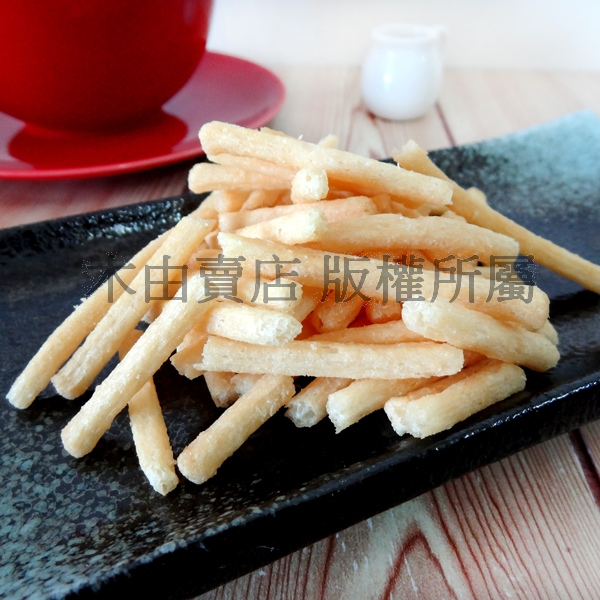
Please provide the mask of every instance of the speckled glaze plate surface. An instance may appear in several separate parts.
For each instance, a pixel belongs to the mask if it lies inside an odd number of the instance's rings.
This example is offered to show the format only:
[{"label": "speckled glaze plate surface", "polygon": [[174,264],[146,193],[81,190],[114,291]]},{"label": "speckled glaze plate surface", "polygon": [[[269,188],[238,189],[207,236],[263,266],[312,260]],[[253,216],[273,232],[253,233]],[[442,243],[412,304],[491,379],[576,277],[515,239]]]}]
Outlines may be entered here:
[{"label": "speckled glaze plate surface", "polygon": [[[27,411],[16,410],[5,401],[0,407],[3,430],[0,440],[0,540],[0,596],[13,599],[111,597],[117,591],[156,598],[189,598],[471,470],[600,417],[600,297],[539,268],[536,281],[553,298],[552,317],[559,334],[562,359],[556,368],[544,374],[528,374],[527,390],[476,415],[450,431],[425,440],[396,437],[383,414],[374,414],[337,436],[327,421],[309,430],[298,430],[280,413],[266,424],[203,487],[184,482],[166,499],[151,491],[138,467],[125,415],[118,419],[93,452],[79,461],[63,452],[58,433],[81,404],[60,399],[50,389]],[[199,200],[191,195],[137,206],[18,228],[0,232],[0,390],[3,396],[30,356],[90,286],[89,265],[106,264],[106,252],[114,252],[123,261],[146,242],[192,209]],[[432,158],[464,186],[476,185],[487,192],[490,203],[519,222],[594,261],[600,261],[600,119],[587,111],[523,132],[477,144],[435,152]],[[166,365],[155,378],[176,454],[218,415],[201,381],[186,381]]]}]

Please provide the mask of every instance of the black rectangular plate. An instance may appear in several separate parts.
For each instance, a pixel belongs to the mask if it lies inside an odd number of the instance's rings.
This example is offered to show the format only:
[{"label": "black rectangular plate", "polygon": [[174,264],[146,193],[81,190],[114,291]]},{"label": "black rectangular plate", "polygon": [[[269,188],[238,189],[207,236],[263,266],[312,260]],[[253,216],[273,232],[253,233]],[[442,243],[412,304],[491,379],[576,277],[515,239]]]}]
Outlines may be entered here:
[{"label": "black rectangular plate", "polygon": [[[48,389],[29,410],[20,411],[2,402],[0,526],[0,595],[12,598],[110,597],[116,590],[165,598],[185,598],[198,594],[474,469],[600,417],[600,297],[541,268],[536,281],[552,297],[552,317],[560,337],[561,363],[545,374],[529,373],[526,390],[480,413],[445,433],[423,440],[396,436],[381,411],[336,436],[328,421],[308,430],[298,430],[280,413],[270,420],[202,487],[185,481],[165,499],[152,491],[138,467],[126,416],[122,414],[92,453],[77,461],[63,451],[58,434],[82,403],[64,401]],[[88,290],[110,251],[121,261],[197,206],[197,197],[185,196],[157,202],[0,231],[0,391],[2,395],[45,338]],[[522,224],[597,263],[600,257],[600,119],[585,111],[521,133],[481,143],[433,152],[432,157],[448,174],[466,186],[476,185],[487,192],[490,204]],[[155,378],[176,454],[218,415],[201,380],[187,381],[166,364]]]}]

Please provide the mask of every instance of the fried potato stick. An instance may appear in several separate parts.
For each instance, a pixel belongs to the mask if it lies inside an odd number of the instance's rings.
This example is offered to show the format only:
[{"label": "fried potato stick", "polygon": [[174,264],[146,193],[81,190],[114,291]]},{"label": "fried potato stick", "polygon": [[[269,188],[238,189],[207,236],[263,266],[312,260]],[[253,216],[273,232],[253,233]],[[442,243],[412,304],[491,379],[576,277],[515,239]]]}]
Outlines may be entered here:
[{"label": "fried potato stick", "polygon": [[270,220],[260,222],[237,230],[237,234],[245,237],[272,240],[290,245],[301,244],[317,240],[324,235],[328,227],[328,223],[323,212],[318,208],[311,208],[283,215]]},{"label": "fried potato stick", "polygon": [[316,202],[327,197],[329,190],[327,174],[324,169],[308,168],[298,170],[291,183],[291,199],[293,203],[303,203]]},{"label": "fried potato stick", "polygon": [[[177,486],[179,480],[175,471],[175,461],[162,411],[152,377],[144,385],[129,401],[129,415],[136,452],[141,468],[154,490],[163,495],[167,494]],[[142,335],[142,331],[134,330],[126,339],[119,350],[121,360]]]},{"label": "fried potato stick", "polygon": [[407,342],[416,342],[426,340],[423,336],[408,329],[403,322],[400,320],[391,322],[373,324],[327,332],[314,335],[307,339],[307,341],[323,341],[372,344],[393,344]]},{"label": "fried potato stick", "polygon": [[498,321],[490,316],[456,304],[443,303],[411,302],[403,306],[403,320],[407,327],[429,339],[448,343],[465,350],[470,350],[506,362],[522,365],[537,371],[544,371],[556,365],[559,358],[559,353],[556,347],[545,335],[527,330],[517,324]]},{"label": "fried potato stick", "polygon": [[159,316],[148,328],[137,342],[123,359],[97,388],[92,396],[64,428],[61,435],[65,449],[73,456],[80,457],[90,452],[104,433],[110,426],[115,417],[167,359],[202,315],[213,307],[214,301],[198,302],[206,298],[204,278],[196,274],[188,283],[188,302],[172,301],[167,304]]},{"label": "fried potato stick", "polygon": [[297,427],[310,427],[316,424],[328,415],[326,407],[329,395],[349,385],[353,380],[349,378],[341,378],[317,377],[297,394],[294,397],[288,404],[286,415]]},{"label": "fried potato stick", "polygon": [[402,148],[401,152],[394,154],[394,158],[405,168],[449,182],[453,186],[452,210],[458,214],[464,216],[469,222],[509,236],[518,241],[522,255],[531,255],[536,262],[596,293],[600,293],[600,267],[544,238],[536,235],[493,209],[450,180],[431,160],[425,151],[411,140]]},{"label": "fried potato stick", "polygon": [[429,388],[425,387],[404,396],[390,399],[385,405],[384,409],[395,431],[400,435],[407,433],[420,439],[446,430],[475,413],[524,389],[526,381],[525,374],[521,368],[515,365],[492,360],[484,360],[455,375],[436,382]]},{"label": "fried potato stick", "polygon": [[399,379],[453,374],[462,368],[464,356],[462,351],[449,345],[430,342],[407,343],[391,345],[374,345],[327,342],[293,341],[281,347],[255,345],[211,336],[204,346],[202,362],[195,367],[208,371],[213,370],[252,373],[272,373],[278,375],[385,379],[392,378]]},{"label": "fried potato stick", "polygon": [[[314,203],[301,204],[278,205],[271,207],[259,208],[252,210],[242,210],[230,213],[223,213],[219,215],[219,231],[234,231],[287,215],[315,208]],[[368,198],[364,196],[356,196],[340,200],[330,200],[319,203],[318,207],[327,222],[332,223],[337,221],[351,219],[368,214],[376,213],[376,205]]]},{"label": "fried potato stick", "polygon": [[128,287],[160,246],[169,232],[151,242],[134,256],[129,263],[135,268],[122,268],[91,295],[82,301],[66,319],[54,331],[29,362],[10,388],[6,398],[17,408],[27,408],[47,386],[51,379],[113,305],[109,301],[109,289],[112,289],[113,301],[117,300],[125,290],[118,282],[118,278]]},{"label": "fried potato stick", "polygon": [[320,146],[285,136],[274,135],[265,131],[248,130],[238,126],[217,122],[204,124],[199,133],[202,146],[210,158],[223,152],[243,156],[249,156],[297,170],[305,168],[321,168],[326,170],[330,185],[334,187],[342,184],[348,189],[352,189],[361,194],[373,194],[383,192],[420,204],[425,203],[439,205],[449,204],[451,199],[451,188],[448,183],[418,175],[394,165],[363,157],[337,149]]},{"label": "fried potato stick", "polygon": [[196,439],[183,450],[177,461],[180,472],[188,479],[197,484],[201,484],[213,476],[224,461],[234,453],[246,440],[254,432],[292,398],[296,390],[291,377],[264,374],[252,388],[232,405],[207,429],[200,433]]},{"label": "fried potato stick", "polygon": [[487,265],[491,263],[491,256],[517,258],[519,251],[518,243],[505,235],[499,234],[479,226],[457,220],[434,217],[426,217],[411,219],[392,214],[366,215],[351,221],[342,221],[330,224],[327,231],[322,234],[318,241],[309,243],[310,247],[339,253],[354,254],[366,250],[385,250],[394,256],[396,249],[406,249],[433,250],[445,257],[458,254],[468,256],[477,255],[480,261]]},{"label": "fried potato stick", "polygon": [[289,186],[291,182],[272,177],[272,176],[231,166],[227,166],[203,162],[193,166],[189,173],[188,182],[190,190],[196,193],[202,193],[220,190],[251,191],[255,189],[281,189]]},{"label": "fried potato stick", "polygon": [[[364,278],[360,287],[361,293],[370,298],[386,300],[388,296],[394,298],[395,291],[381,284],[385,270],[394,269],[394,264],[372,259],[360,261],[358,257],[300,247],[291,247],[274,242],[244,238],[231,233],[218,233],[219,242],[226,256],[245,256],[244,270],[251,269],[256,260],[263,261],[263,273],[267,276],[274,276],[275,270],[273,255],[277,256],[280,261],[300,261],[293,265],[296,275],[288,277],[311,287],[323,289],[324,284],[332,290],[339,285],[338,281],[343,274],[345,262],[354,270],[364,272]],[[490,280],[475,275],[453,282],[445,282],[449,276],[439,279],[440,273],[424,270],[418,274],[419,280],[410,293],[411,298],[423,298],[428,301],[437,297],[441,301],[450,302],[456,295],[456,304],[461,303],[498,318],[517,322],[529,329],[535,330],[543,326],[549,315],[549,300],[547,295],[536,286],[531,289],[531,302],[524,302],[519,297],[498,301],[499,293],[496,287],[490,295]]]},{"label": "fried potato stick", "polygon": [[334,425],[337,434],[373,412],[382,408],[391,397],[404,395],[420,387],[437,380],[437,378],[412,378],[410,379],[392,379],[386,380],[364,379],[357,380],[340,390],[332,392],[327,401],[324,410]]},{"label": "fried potato stick", "polygon": [[204,373],[204,379],[209,392],[213,401],[217,407],[224,408],[233,403],[239,396],[235,388],[231,383],[231,379],[236,374],[228,372],[210,371]]},{"label": "fried potato stick", "polygon": [[[137,274],[130,287],[135,292],[122,294],[90,333],[85,341],[60,371],[51,380],[59,394],[67,398],[76,398],[86,391],[101,370],[117,352],[120,345],[129,333],[136,327],[147,311],[149,306],[146,297],[146,273],[142,270]],[[214,221],[184,217],[173,229],[165,241],[149,260],[147,264],[158,269],[163,263],[163,257],[168,257],[170,266],[182,266],[214,225]],[[150,296],[155,296],[163,292],[161,283],[158,292],[150,285]],[[169,279],[177,278],[180,273],[176,270],[168,275]]]},{"label": "fried potato stick", "polygon": [[344,299],[337,298],[334,292],[330,291],[324,301],[319,303],[314,310],[311,316],[311,322],[317,331],[321,333],[346,329],[351,322],[357,317],[363,307],[364,301],[359,294],[352,297],[348,296]]}]

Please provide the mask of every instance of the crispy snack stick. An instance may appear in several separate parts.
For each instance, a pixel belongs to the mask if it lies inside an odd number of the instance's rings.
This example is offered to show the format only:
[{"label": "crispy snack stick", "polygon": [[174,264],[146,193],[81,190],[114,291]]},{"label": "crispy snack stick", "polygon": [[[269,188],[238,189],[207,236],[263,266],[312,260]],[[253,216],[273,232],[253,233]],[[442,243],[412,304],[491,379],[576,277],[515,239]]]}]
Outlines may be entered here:
[{"label": "crispy snack stick", "polygon": [[127,268],[122,269],[87,298],[58,326],[37,352],[14,382],[7,395],[8,400],[17,408],[25,408],[31,405],[40,392],[46,388],[51,379],[103,317],[111,306],[108,297],[108,290],[112,288],[114,302],[120,297],[125,289],[117,282],[118,277],[128,287],[160,246],[168,234],[168,232],[151,242],[133,257],[129,264],[135,265],[133,269]]},{"label": "crispy snack stick", "polygon": [[384,380],[366,379],[356,380],[349,385],[338,391],[332,392],[327,401],[324,410],[328,415],[335,427],[337,434],[369,414],[384,407],[385,403],[392,397],[406,394],[439,378],[433,377],[429,378],[393,379]]},{"label": "crispy snack stick", "polygon": [[[129,414],[134,442],[140,466],[154,490],[163,495],[167,494],[177,486],[179,480],[175,471],[175,461],[163,415],[152,377],[146,383],[129,401]],[[142,331],[134,330],[126,339],[119,350],[120,359],[126,354],[142,335]]]},{"label": "crispy snack stick", "polygon": [[492,256],[501,257],[517,257],[519,253],[518,243],[505,235],[499,234],[479,226],[453,219],[441,219],[437,217],[425,217],[413,219],[391,214],[380,214],[361,217],[350,222],[344,221],[330,224],[327,231],[322,234],[318,240],[308,245],[313,248],[348,254],[363,253],[365,249],[386,251],[393,256],[396,249],[405,249],[434,250],[444,258],[451,255],[478,256],[480,261],[489,266]]},{"label": "crispy snack stick", "polygon": [[351,298],[349,297],[343,300],[336,298],[336,294],[332,291],[327,296],[325,300],[316,307],[311,316],[311,322],[317,331],[322,333],[346,329],[351,322],[357,317],[363,306],[364,300],[358,295]]},{"label": "crispy snack stick", "polygon": [[544,238],[536,235],[493,209],[450,180],[431,160],[424,151],[413,141],[409,141],[400,152],[394,154],[394,158],[405,168],[450,182],[453,187],[452,210],[456,213],[465,217],[469,222],[509,236],[519,242],[521,254],[533,256],[535,261],[561,275],[595,292],[600,294],[600,267]]},{"label": "crispy snack stick", "polygon": [[326,377],[396,379],[449,375],[459,371],[463,366],[463,351],[449,345],[430,342],[421,342],[390,345],[376,344],[370,345],[327,342],[294,341],[280,347],[254,345],[211,336],[204,345],[202,362],[195,366],[200,369],[250,373],[271,373],[280,375]]},{"label": "crispy snack stick", "polygon": [[[118,300],[111,305],[109,311],[90,333],[84,343],[73,355],[63,368],[53,377],[52,382],[59,393],[66,398],[75,398],[85,392],[102,369],[116,353],[120,345],[126,337],[138,324],[148,309],[145,291],[146,273],[141,270],[131,284],[132,294],[122,294]],[[189,256],[197,247],[214,225],[214,221],[208,221],[185,216],[174,228],[161,246],[148,261],[148,265],[157,268],[163,264],[163,257],[170,257],[169,264],[176,267],[185,264]],[[167,276],[171,279],[176,278],[181,274],[176,270]],[[163,292],[161,288],[158,293],[151,288],[151,297]]]},{"label": "crispy snack stick", "polygon": [[188,302],[172,301],[168,303],[158,318],[151,324],[131,350],[107,377],[62,431],[62,439],[66,450],[75,457],[83,456],[91,451],[117,415],[166,360],[204,313],[213,307],[214,300],[198,302],[206,298],[204,278],[196,274],[188,283]]},{"label": "crispy snack stick", "polygon": [[310,242],[317,240],[327,231],[328,223],[323,212],[318,208],[309,208],[301,211],[287,214],[269,220],[260,222],[237,230],[237,234],[245,237],[271,240],[292,245]]},{"label": "crispy snack stick", "polygon": [[[330,395],[326,407],[327,414],[334,425],[337,433],[356,423],[361,419],[375,411],[383,408],[387,401],[392,397],[405,395],[427,386],[431,386],[441,378],[438,377],[386,380],[364,379],[354,381],[348,386]],[[483,355],[471,352],[465,352],[465,368],[481,360]]]},{"label": "crispy snack stick", "polygon": [[190,171],[188,182],[191,190],[196,193],[201,193],[220,190],[250,191],[256,189],[281,189],[289,186],[291,182],[275,178],[271,176],[240,168],[203,162],[194,165]]},{"label": "crispy snack stick", "polygon": [[[395,290],[381,284],[384,271],[388,272],[394,266],[375,259],[359,261],[359,257],[345,255],[300,247],[290,247],[279,243],[245,238],[229,233],[218,233],[219,242],[226,256],[245,256],[244,270],[251,269],[255,260],[266,261],[263,265],[263,274],[274,276],[275,272],[273,262],[273,254],[281,261],[300,261],[293,265],[296,276],[288,276],[308,286],[322,289],[325,284],[332,290],[339,284],[335,280],[340,278],[346,262],[354,270],[365,272],[360,290],[366,297],[385,300],[389,297],[394,298]],[[517,322],[527,328],[535,330],[543,326],[549,315],[549,300],[547,295],[537,287],[531,287],[531,302],[525,302],[519,298],[506,299],[500,302],[498,288],[490,289],[490,280],[477,276],[465,277],[457,284],[441,282],[437,277],[441,274],[423,269],[418,275],[420,279],[410,293],[410,297],[428,300],[437,297],[441,301],[450,302],[456,294],[456,303],[461,303],[498,318]],[[327,277],[326,263],[330,271],[337,268],[338,272]]]},{"label": "crispy snack stick", "polygon": [[[219,231],[234,231],[277,218],[315,208],[313,203],[300,204],[278,205],[271,207],[259,208],[252,210],[242,210],[230,213],[223,213],[219,215]],[[369,214],[374,214],[377,210],[375,204],[365,196],[355,196],[341,200],[330,200],[319,203],[318,207],[327,223],[351,219]]]},{"label": "crispy snack stick", "polygon": [[204,124],[200,132],[201,144],[209,157],[223,153],[228,153],[240,156],[249,156],[297,170],[305,168],[323,168],[326,172],[331,187],[342,186],[360,193],[371,195],[382,192],[386,192],[405,201],[420,204],[446,205],[451,201],[451,187],[445,182],[441,183],[433,178],[427,178],[399,168],[394,165],[363,157],[336,149],[323,147],[286,136],[274,135],[270,132],[249,130],[239,126],[216,122]]},{"label": "crispy snack stick", "polygon": [[316,202],[327,197],[329,190],[327,174],[324,169],[306,168],[298,171],[294,177],[291,184],[291,199],[293,203],[297,203]]},{"label": "crispy snack stick", "polygon": [[454,375],[401,397],[389,399],[384,408],[395,431],[400,435],[408,433],[420,439],[446,430],[475,413],[524,389],[525,385],[525,375],[522,369],[517,366],[492,360],[484,360]]},{"label": "crispy snack stick", "polygon": [[296,395],[288,404],[286,415],[297,427],[311,427],[327,416],[327,411],[326,407],[330,394],[346,387],[353,381],[349,378],[340,378],[318,377],[311,382]]},{"label": "crispy snack stick", "polygon": [[527,330],[517,324],[498,321],[490,316],[456,304],[441,303],[411,302],[403,306],[403,320],[407,327],[429,339],[448,343],[459,348],[480,353],[488,357],[525,366],[537,371],[544,371],[556,365],[559,358],[559,353],[556,347],[545,335]]},{"label": "crispy snack stick", "polygon": [[373,324],[327,332],[314,335],[307,339],[307,341],[323,341],[374,344],[393,344],[405,342],[413,342],[424,341],[424,337],[408,329],[402,320],[390,322]]},{"label": "crispy snack stick", "polygon": [[372,299],[365,304],[365,316],[372,324],[381,324],[399,320],[401,317],[402,306],[400,302],[396,302],[389,298],[387,303],[376,299]]},{"label": "crispy snack stick", "polygon": [[197,484],[201,484],[214,475],[223,462],[239,448],[247,438],[291,399],[295,392],[293,381],[291,377],[264,375],[247,393],[242,396],[231,406],[206,430],[200,433],[196,439],[184,449],[177,461],[180,472],[188,479]]}]

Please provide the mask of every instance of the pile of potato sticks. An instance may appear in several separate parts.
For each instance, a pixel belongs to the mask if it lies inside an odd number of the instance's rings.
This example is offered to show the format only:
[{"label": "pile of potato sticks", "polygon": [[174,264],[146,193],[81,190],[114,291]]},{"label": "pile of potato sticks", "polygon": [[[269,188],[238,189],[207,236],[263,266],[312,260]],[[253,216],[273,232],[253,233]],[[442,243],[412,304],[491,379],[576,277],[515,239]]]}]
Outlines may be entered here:
[{"label": "pile of potato sticks", "polygon": [[[177,470],[195,484],[205,482],[242,443],[281,407],[298,427],[310,427],[328,416],[338,433],[376,410],[384,409],[396,433],[424,437],[446,430],[476,412],[525,388],[524,367],[541,372],[554,366],[559,358],[556,333],[548,320],[548,295],[515,279],[512,262],[521,253],[599,293],[600,268],[526,230],[491,209],[478,189],[465,190],[449,180],[412,140],[394,157],[395,165],[340,151],[332,135],[315,145],[266,128],[257,131],[215,121],[202,127],[199,140],[210,161],[197,164],[189,174],[190,190],[211,193],[197,210],[139,252],[118,274],[81,303],[40,348],[10,389],[7,397],[15,407],[26,408],[51,381],[60,395],[73,400],[83,393],[117,352],[121,360],[61,433],[65,449],[76,458],[88,454],[127,405],[140,465],[154,489],[165,495],[178,484]],[[199,433],[175,461],[152,377],[169,358],[179,373],[190,378],[203,376],[215,404],[225,410],[209,428]],[[221,275],[237,271],[230,289],[217,288],[206,265],[220,265]],[[502,277],[510,271],[512,284],[528,297],[502,297]],[[168,281],[148,281],[149,269],[163,265]],[[342,285],[342,267],[349,267],[361,285]],[[396,273],[404,294],[401,300],[384,274]],[[299,375],[314,378],[298,392],[294,383]],[[502,269],[494,268],[495,257],[505,257]]]}]

